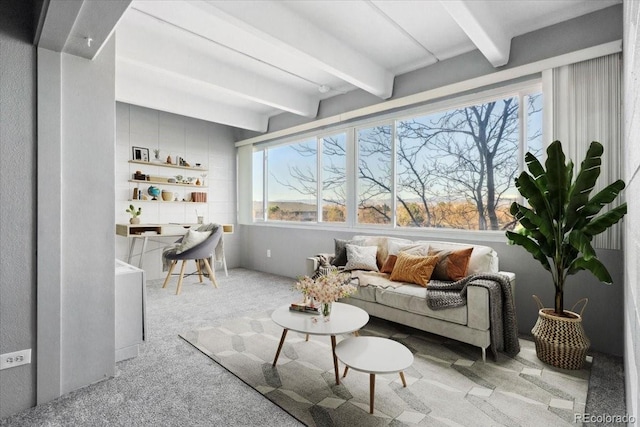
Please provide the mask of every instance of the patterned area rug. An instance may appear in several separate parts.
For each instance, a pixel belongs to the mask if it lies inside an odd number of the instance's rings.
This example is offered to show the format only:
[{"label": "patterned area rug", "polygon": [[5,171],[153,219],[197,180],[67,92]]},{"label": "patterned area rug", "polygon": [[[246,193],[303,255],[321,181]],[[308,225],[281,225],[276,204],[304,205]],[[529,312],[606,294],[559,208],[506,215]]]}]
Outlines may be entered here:
[{"label": "patterned area rug", "polygon": [[[403,387],[398,374],[377,375],[375,387],[375,412],[369,415],[369,374],[350,370],[339,386],[335,384],[329,336],[311,336],[308,342],[302,334],[289,331],[276,368],[271,366],[283,330],[270,320],[270,312],[265,311],[249,316],[227,320],[220,326],[201,329],[184,333],[181,337],[303,423],[310,426],[373,426],[394,425],[465,426],[552,426],[575,425],[575,414],[584,414],[591,363],[579,371],[564,371],[545,365],[536,358],[534,343],[521,339],[521,352],[513,359],[501,355],[498,361],[489,359],[483,364],[478,348],[372,317],[360,334],[390,338],[407,346],[414,354],[414,363],[405,373],[407,388]],[[339,335],[338,341],[349,337]],[[345,365],[340,364],[341,375]]]}]

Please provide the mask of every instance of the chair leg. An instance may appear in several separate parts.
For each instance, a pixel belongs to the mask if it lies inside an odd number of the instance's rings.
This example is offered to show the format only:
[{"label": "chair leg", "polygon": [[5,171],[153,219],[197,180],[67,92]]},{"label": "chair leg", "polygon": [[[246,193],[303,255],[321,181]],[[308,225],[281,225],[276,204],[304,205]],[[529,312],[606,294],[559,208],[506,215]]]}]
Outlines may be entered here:
[{"label": "chair leg", "polygon": [[172,273],[177,263],[176,259],[175,261],[174,259],[171,263],[169,270],[162,287],[163,289],[166,288],[167,285],[170,279]]},{"label": "chair leg", "polygon": [[195,259],[197,260],[194,260],[196,264],[197,271],[199,276],[199,282],[202,283],[203,283],[203,276],[202,271],[201,269],[199,260]]},{"label": "chair leg", "polygon": [[215,276],[214,272],[213,272],[209,263],[207,259],[205,258],[203,261],[206,269],[209,275],[209,277],[212,283],[215,288],[218,288],[218,285]]},{"label": "chair leg", "polygon": [[177,286],[176,295],[180,295],[183,279],[184,273],[186,265],[186,260],[183,260],[182,263],[179,278]]}]

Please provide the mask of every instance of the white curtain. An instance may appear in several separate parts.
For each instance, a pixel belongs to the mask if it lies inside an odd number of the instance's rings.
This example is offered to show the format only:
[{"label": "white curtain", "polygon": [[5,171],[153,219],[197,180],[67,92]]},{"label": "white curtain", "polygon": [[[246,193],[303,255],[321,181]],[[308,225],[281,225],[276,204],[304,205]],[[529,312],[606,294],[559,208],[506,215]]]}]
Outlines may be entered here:
[{"label": "white curtain", "polygon": [[[553,69],[551,74],[552,88],[552,140],[561,140],[566,155],[573,160],[576,173],[591,141],[597,141],[603,144],[604,152],[600,177],[592,195],[617,179],[624,177],[622,155],[622,73],[621,55],[618,53]],[[622,228],[620,223],[594,238],[593,244],[595,248],[622,249]],[[610,207],[619,205],[625,195],[621,195]],[[609,208],[605,207],[602,212]]]}]

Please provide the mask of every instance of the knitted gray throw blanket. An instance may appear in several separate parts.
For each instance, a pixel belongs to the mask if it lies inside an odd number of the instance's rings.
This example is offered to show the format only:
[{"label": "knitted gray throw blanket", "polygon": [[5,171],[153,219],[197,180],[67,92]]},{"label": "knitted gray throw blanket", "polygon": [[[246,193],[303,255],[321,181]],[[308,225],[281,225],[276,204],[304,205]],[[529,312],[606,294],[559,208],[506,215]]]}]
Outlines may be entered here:
[{"label": "knitted gray throw blanket", "polygon": [[497,357],[497,352],[502,351],[511,357],[516,355],[520,350],[516,315],[511,288],[509,281],[505,276],[498,274],[478,274],[468,276],[456,282],[430,282],[427,289],[427,305],[433,310],[438,310],[466,305],[467,286],[478,286],[486,288],[489,293],[490,317],[490,348],[495,360]]}]

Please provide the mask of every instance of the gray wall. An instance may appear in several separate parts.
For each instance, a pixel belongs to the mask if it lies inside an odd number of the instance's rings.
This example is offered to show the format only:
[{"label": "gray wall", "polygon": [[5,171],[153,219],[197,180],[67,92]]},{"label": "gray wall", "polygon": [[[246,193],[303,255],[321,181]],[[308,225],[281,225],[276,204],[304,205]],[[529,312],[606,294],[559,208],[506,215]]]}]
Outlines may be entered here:
[{"label": "gray wall", "polygon": [[627,0],[624,4],[624,78],[625,86],[624,109],[625,113],[624,132],[624,147],[626,192],[629,212],[626,218],[625,259],[625,294],[624,298],[625,330],[625,368],[627,412],[638,417],[640,408],[640,381],[638,377],[640,369],[640,271],[638,267],[640,252],[640,190],[640,86],[637,79],[637,73],[640,68],[640,58],[638,54],[640,46],[640,2]]},{"label": "gray wall", "polygon": [[[36,350],[36,278],[35,269],[36,209],[36,184],[34,179],[36,164],[36,52],[31,43],[33,35],[33,17],[30,2],[3,0],[0,4],[0,354],[30,348]],[[0,371],[0,419],[35,404],[36,374],[35,363]]]},{"label": "gray wall", "polygon": [[37,404],[42,403],[79,388],[113,375],[115,371],[114,289],[115,272],[114,216],[115,100],[115,43],[113,39],[105,44],[100,55],[94,61],[38,48],[38,254],[38,308]]},{"label": "gray wall", "polygon": [[[58,190],[62,195],[62,252],[61,311],[61,395],[115,374],[115,294],[114,191],[115,125],[115,41],[113,37],[103,48],[99,56],[93,61],[62,53],[62,108],[61,112],[62,134],[61,158],[62,168],[62,186]],[[38,191],[51,191],[51,188],[43,188]],[[38,286],[49,286],[40,282]]]},{"label": "gray wall", "polygon": [[[333,253],[333,238],[349,238],[355,234],[380,235],[390,235],[386,232],[361,230],[350,232],[342,231],[297,229],[272,226],[240,226],[243,251],[243,267],[294,278],[305,274],[305,258],[323,252]],[[565,304],[568,310],[579,298],[588,297],[589,302],[584,314],[584,327],[594,350],[621,356],[623,349],[623,267],[622,251],[599,250],[598,254],[613,276],[614,282],[612,286],[603,285],[588,274],[581,273],[569,279],[565,293]],[[513,272],[517,275],[515,299],[520,334],[529,334],[537,318],[537,308],[532,298],[533,293],[538,295],[546,306],[553,306],[554,288],[550,274],[522,248],[506,245],[506,239],[501,242],[484,241],[472,239],[445,239],[434,237],[424,230],[413,232],[409,231],[393,232],[394,236],[415,240],[443,240],[491,246],[498,252],[501,270]],[[271,258],[266,256],[267,250],[271,250]]]}]

